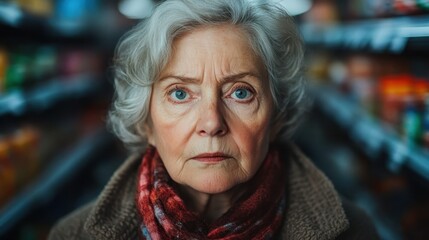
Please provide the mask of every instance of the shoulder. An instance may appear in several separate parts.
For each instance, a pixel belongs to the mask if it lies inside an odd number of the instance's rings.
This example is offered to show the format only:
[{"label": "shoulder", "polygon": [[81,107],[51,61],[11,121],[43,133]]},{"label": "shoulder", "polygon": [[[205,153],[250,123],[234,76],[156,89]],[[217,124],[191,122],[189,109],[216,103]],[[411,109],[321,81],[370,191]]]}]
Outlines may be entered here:
[{"label": "shoulder", "polygon": [[59,220],[51,230],[49,236],[49,240],[76,239],[81,239],[85,240],[94,239],[113,239],[117,240],[122,239],[127,240],[136,238],[139,219],[135,204],[135,192],[138,168],[140,163],[138,156],[131,156],[117,169],[97,198],[93,201],[81,207]]},{"label": "shoulder", "polygon": [[359,208],[349,201],[341,197],[331,182],[297,147],[292,144],[286,144],[281,150],[283,158],[287,161],[287,187],[286,191],[288,203],[285,214],[285,220],[282,231],[283,239],[379,239],[372,223],[368,216]]},{"label": "shoulder", "polygon": [[68,215],[59,220],[56,224],[51,230],[48,239],[51,240],[62,240],[62,239],[66,240],[81,239],[85,240],[86,239],[90,239],[89,235],[85,232],[84,225],[93,207],[93,203],[89,203],[74,211]]},{"label": "shoulder", "polygon": [[349,240],[350,239],[354,240],[363,239],[367,240],[368,239],[379,239],[378,234],[371,220],[365,212],[360,208],[348,200],[343,198],[342,199],[343,208],[349,221],[349,228],[336,239],[345,239]]}]

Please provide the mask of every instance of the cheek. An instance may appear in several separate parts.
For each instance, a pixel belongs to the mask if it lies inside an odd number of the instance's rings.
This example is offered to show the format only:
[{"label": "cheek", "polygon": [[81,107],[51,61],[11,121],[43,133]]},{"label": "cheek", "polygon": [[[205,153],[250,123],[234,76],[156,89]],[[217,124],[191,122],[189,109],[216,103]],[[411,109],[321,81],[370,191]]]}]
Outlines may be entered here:
[{"label": "cheek", "polygon": [[[165,155],[172,156],[176,155],[176,157],[182,154],[178,151],[183,148],[191,135],[193,131],[192,127],[191,118],[188,110],[184,113],[182,108],[173,110],[171,107],[166,107],[163,103],[153,104],[151,109],[152,129],[152,144],[158,148]],[[182,112],[181,114],[177,114],[177,112]]]},{"label": "cheek", "polygon": [[259,142],[265,138],[265,136],[269,134],[270,122],[272,112],[271,104],[268,102],[263,102],[255,101],[249,104],[234,103],[233,101],[230,102],[225,102],[229,110],[229,123],[231,132],[235,132],[234,136],[235,135],[241,139],[241,142],[250,144]]},{"label": "cheek", "polygon": [[251,121],[245,122],[241,121],[236,123],[231,132],[237,144],[242,150],[242,151],[248,153],[245,155],[257,153],[260,148],[268,143],[269,135],[269,121],[257,122],[257,123]]},{"label": "cheek", "polygon": [[167,115],[157,114],[162,116],[157,117],[153,117],[153,130],[152,128],[154,145],[160,147],[167,145],[172,148],[181,143],[183,138],[187,135],[188,130],[180,119],[170,118]]},{"label": "cheek", "polygon": [[237,144],[241,150],[242,154],[245,154],[248,158],[250,154],[251,155],[259,155],[259,149],[263,148],[269,141],[269,132],[270,118],[264,115],[262,116],[252,115],[251,117],[247,117],[237,118],[230,122],[230,127],[231,133]]},{"label": "cheek", "polygon": [[181,158],[183,154],[183,147],[186,143],[185,136],[188,134],[185,128],[178,124],[172,124],[168,121],[163,121],[167,119],[161,118],[154,118],[153,131],[153,139],[154,143],[152,143],[157,149],[160,156],[165,165],[170,176],[174,178],[180,174],[180,170],[182,167],[183,162]]},{"label": "cheek", "polygon": [[230,128],[232,136],[238,148],[239,148],[242,159],[248,161],[242,163],[251,168],[256,164],[257,165],[261,162],[265,155],[268,148],[270,136],[270,128],[272,109],[268,101],[246,107],[238,106],[230,109],[234,110],[234,111],[230,119]]}]

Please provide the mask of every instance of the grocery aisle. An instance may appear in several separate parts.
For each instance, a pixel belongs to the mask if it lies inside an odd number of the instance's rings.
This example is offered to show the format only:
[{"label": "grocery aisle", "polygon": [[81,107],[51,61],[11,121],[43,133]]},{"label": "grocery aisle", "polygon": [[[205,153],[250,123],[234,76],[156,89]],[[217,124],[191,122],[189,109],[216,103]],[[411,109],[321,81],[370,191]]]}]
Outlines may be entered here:
[{"label": "grocery aisle", "polygon": [[71,1],[61,0],[7,1],[1,0],[0,6],[0,239],[45,239],[50,228],[57,219],[96,196],[123,158],[125,152],[117,141],[105,128],[105,118],[113,94],[110,68],[113,50],[119,37],[135,23],[120,15],[115,1],[81,0]]},{"label": "grocery aisle", "polygon": [[306,76],[310,81],[309,89],[314,102],[311,110],[295,137],[297,142],[320,168],[328,175],[341,194],[355,202],[370,215],[383,239],[427,239],[429,218],[429,38],[429,1],[377,1],[355,0],[351,1],[319,0],[314,2],[311,10],[298,17],[302,33],[307,44],[307,59]]},{"label": "grocery aisle", "polygon": [[[427,239],[429,232],[429,0],[312,0],[284,1],[284,6],[290,6],[295,2],[311,4],[310,10],[295,16],[307,45],[305,74],[310,81],[309,92],[315,102],[293,138],[304,151],[329,177],[342,195],[352,200],[365,210],[374,222],[383,239]],[[0,239],[45,239],[50,227],[58,218],[95,197],[126,154],[120,143],[105,129],[105,117],[113,94],[112,85],[111,61],[113,50],[120,36],[137,22],[120,14],[126,12],[129,17],[143,17],[149,14],[152,4],[160,1],[110,0],[0,0]]]}]

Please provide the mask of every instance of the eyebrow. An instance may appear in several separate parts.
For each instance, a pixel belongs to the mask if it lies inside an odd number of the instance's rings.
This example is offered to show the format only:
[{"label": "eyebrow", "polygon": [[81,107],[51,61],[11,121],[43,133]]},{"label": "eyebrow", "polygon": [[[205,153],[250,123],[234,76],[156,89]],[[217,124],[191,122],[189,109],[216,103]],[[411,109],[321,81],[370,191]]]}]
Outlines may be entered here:
[{"label": "eyebrow", "polygon": [[[227,76],[222,79],[222,82],[229,82],[244,78],[244,77],[249,76],[253,77],[259,80],[260,80],[259,74],[258,76],[257,74],[250,72],[243,72],[241,73],[230,75]],[[184,82],[191,83],[197,83],[201,81],[199,80],[201,79],[188,77],[184,76],[168,75],[158,80],[161,82],[167,79],[172,78],[180,80]]]}]

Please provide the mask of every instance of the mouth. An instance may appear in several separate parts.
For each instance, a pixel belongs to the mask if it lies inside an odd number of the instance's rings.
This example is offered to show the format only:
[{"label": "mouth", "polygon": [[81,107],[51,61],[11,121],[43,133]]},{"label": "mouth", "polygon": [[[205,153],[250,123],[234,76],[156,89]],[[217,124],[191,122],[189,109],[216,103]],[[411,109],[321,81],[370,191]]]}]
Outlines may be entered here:
[{"label": "mouth", "polygon": [[225,160],[231,158],[231,156],[227,154],[220,152],[215,152],[213,153],[205,153],[197,155],[192,158],[193,159],[200,162],[209,163],[217,163]]}]

